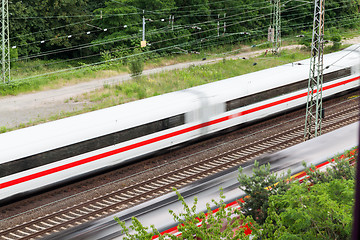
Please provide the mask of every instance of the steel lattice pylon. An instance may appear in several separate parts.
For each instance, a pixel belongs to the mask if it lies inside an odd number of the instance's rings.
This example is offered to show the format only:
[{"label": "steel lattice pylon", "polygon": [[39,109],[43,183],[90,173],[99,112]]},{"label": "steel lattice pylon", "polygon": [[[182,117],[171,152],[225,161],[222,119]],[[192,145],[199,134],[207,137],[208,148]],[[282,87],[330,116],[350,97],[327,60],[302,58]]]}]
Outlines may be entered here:
[{"label": "steel lattice pylon", "polygon": [[274,39],[272,47],[272,50],[273,54],[277,54],[280,52],[281,40],[281,7],[280,0],[272,0],[273,8],[272,24],[274,27]]},{"label": "steel lattice pylon", "polygon": [[2,4],[1,9],[2,9],[1,18],[1,32],[0,30],[1,38],[0,36],[1,42],[1,77],[3,82],[6,83],[10,82],[10,53],[9,32],[9,21],[8,4],[8,0],[2,0]]},{"label": "steel lattice pylon", "polygon": [[305,130],[304,139],[307,140],[313,137],[321,136],[322,109],[322,100],[323,68],[323,56],[324,20],[325,4],[325,0],[315,0],[313,29],[312,40],[311,52],[310,69],[308,87],[306,113]]}]

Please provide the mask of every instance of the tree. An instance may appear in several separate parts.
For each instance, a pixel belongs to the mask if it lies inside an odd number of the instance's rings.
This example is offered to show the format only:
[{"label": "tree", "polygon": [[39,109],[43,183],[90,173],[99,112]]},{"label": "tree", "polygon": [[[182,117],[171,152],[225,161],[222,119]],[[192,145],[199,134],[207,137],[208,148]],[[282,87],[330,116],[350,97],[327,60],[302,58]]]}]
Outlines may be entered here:
[{"label": "tree", "polygon": [[268,200],[271,195],[280,194],[286,191],[289,187],[288,182],[291,178],[290,171],[280,176],[270,173],[270,164],[264,165],[259,166],[259,162],[255,161],[253,169],[253,176],[248,176],[242,173],[243,170],[240,166],[238,179],[239,183],[239,188],[244,191],[247,196],[243,205],[242,208],[243,213],[247,216],[248,215],[252,216],[255,221],[259,224],[263,224],[267,216]]},{"label": "tree", "polygon": [[142,51],[137,49],[134,52],[134,56],[132,56],[128,64],[128,67],[132,77],[135,77],[141,75],[143,71],[144,67],[144,59],[142,56]]},{"label": "tree", "polygon": [[260,234],[263,239],[291,239],[295,240],[340,239],[350,239],[351,234],[352,214],[352,209],[354,201],[354,180],[342,180],[336,179],[329,182],[323,183],[319,183],[310,187],[306,184],[293,183],[290,189],[284,194],[270,196],[269,203],[268,216]]},{"label": "tree", "polygon": [[[130,227],[126,227],[125,222],[123,222],[118,218],[114,218],[121,226],[125,235],[124,239],[151,239],[151,236],[158,235],[160,240],[165,239],[185,239],[190,240],[195,239],[199,240],[216,239],[227,239],[232,240],[245,239],[249,239],[250,235],[246,235],[245,231],[249,231],[250,228],[253,229],[257,226],[253,222],[251,217],[245,217],[238,208],[227,207],[224,201],[225,197],[221,190],[219,203],[212,199],[212,203],[219,209],[216,212],[212,211],[208,202],[207,207],[207,214],[203,213],[204,212],[197,213],[196,207],[197,203],[197,198],[194,199],[194,203],[192,207],[188,206],[179,192],[174,188],[179,200],[182,204],[184,209],[184,213],[177,214],[170,210],[169,212],[173,217],[174,221],[178,223],[178,230],[182,233],[181,236],[176,236],[168,234],[160,235],[159,231],[153,226],[149,228],[143,226],[136,218],[132,217],[132,224]],[[245,229],[240,226],[246,226],[250,227]],[[201,225],[197,227],[197,225],[201,220]],[[133,229],[136,233],[130,233]]]},{"label": "tree", "polygon": [[[9,4],[10,22],[10,33],[12,40],[11,45],[18,46],[19,50],[19,55],[27,55],[59,48],[60,47],[70,47],[82,43],[87,42],[93,37],[87,34],[85,29],[89,29],[88,23],[90,19],[89,14],[90,13],[87,9],[87,4],[89,0],[44,0],[40,1],[34,0],[14,0]],[[64,56],[74,55],[78,54],[77,52],[67,51]]]}]

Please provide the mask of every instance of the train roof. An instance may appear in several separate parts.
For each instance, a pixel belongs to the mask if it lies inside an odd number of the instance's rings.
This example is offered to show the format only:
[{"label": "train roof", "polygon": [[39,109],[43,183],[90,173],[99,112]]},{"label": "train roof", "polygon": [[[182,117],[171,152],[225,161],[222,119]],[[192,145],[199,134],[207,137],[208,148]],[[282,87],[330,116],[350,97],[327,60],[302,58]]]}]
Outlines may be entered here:
[{"label": "train roof", "polygon": [[[26,128],[0,134],[0,163],[21,157],[25,149],[29,149],[33,154],[60,147],[104,135],[150,122],[162,119],[188,111],[189,107],[196,108],[200,107],[197,103],[197,98],[190,93],[182,92],[174,92],[174,93],[157,96],[147,99],[140,100],[112,107],[91,112],[58,120]],[[176,99],[182,99],[180,102]]]}]

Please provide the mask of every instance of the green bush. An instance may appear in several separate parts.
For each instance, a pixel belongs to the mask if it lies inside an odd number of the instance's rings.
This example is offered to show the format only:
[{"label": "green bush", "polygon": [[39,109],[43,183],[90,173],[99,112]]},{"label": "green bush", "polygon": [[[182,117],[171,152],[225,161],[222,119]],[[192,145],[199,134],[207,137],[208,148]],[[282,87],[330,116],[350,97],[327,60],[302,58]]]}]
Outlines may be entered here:
[{"label": "green bush", "polygon": [[269,201],[268,217],[264,225],[261,234],[262,239],[303,239],[308,240],[319,239],[350,239],[351,235],[352,215],[352,211],[354,200],[354,180],[336,179],[326,183],[321,183],[310,186],[304,184],[294,183],[290,189],[284,194],[270,196]]},{"label": "green bush", "polygon": [[130,72],[131,76],[134,77],[141,75],[143,71],[144,67],[144,60],[141,54],[142,53],[141,50],[136,49],[134,52],[134,55],[129,61],[128,67]]},{"label": "green bush", "polygon": [[302,32],[298,41],[298,42],[300,45],[304,45],[305,47],[309,49],[311,48],[312,40],[312,36],[311,32],[302,31]]},{"label": "green bush", "polygon": [[336,51],[340,49],[341,45],[342,36],[340,35],[339,31],[335,28],[331,28],[330,31],[330,41],[332,41],[332,49]]},{"label": "green bush", "polygon": [[239,174],[238,178],[239,184],[239,188],[245,192],[248,197],[245,201],[242,207],[242,210],[246,217],[250,215],[258,224],[263,224],[267,217],[268,201],[270,196],[278,194],[282,194],[288,190],[290,186],[286,180],[291,178],[290,170],[286,175],[279,176],[270,172],[270,164],[264,165],[259,166],[259,162],[255,161],[254,164],[253,173],[252,177],[242,173],[243,170],[241,166],[239,169]]}]

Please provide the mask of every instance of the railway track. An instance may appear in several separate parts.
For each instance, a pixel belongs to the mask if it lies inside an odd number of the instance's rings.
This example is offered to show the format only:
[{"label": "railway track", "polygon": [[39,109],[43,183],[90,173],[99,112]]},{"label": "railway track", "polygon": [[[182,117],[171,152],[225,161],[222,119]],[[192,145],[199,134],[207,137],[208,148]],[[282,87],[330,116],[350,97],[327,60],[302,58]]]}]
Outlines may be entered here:
[{"label": "railway track", "polygon": [[[268,137],[245,144],[211,157],[200,160],[161,175],[152,178],[103,195],[92,199],[87,199],[72,206],[65,207],[62,209],[52,213],[24,223],[20,225],[13,226],[0,232],[0,238],[8,240],[21,239],[37,239],[63,230],[128,208],[141,202],[143,202],[171,191],[173,187],[180,188],[187,184],[234,166],[241,164],[265,153],[272,152],[283,149],[303,141],[303,135],[304,127],[301,125],[279,132]],[[358,121],[359,112],[358,105],[345,108],[340,112],[328,115],[323,121],[322,132],[325,133],[354,122]]]}]

